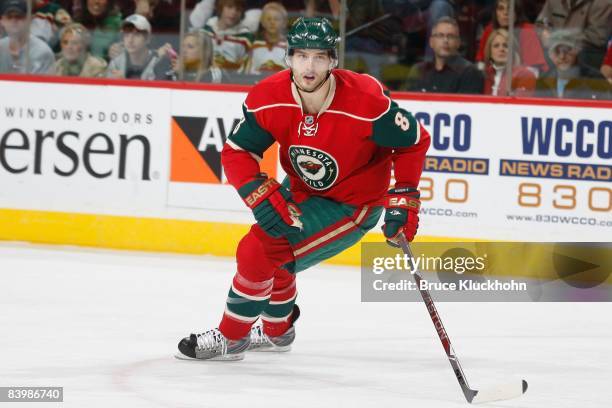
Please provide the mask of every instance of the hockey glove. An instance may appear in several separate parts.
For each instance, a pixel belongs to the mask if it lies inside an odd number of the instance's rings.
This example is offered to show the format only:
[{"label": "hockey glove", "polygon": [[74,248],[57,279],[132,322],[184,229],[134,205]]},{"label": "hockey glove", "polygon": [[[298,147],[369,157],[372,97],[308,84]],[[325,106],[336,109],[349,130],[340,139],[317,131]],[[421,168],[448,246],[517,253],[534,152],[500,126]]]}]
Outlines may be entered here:
[{"label": "hockey glove", "polygon": [[244,184],[238,189],[238,193],[246,204],[253,212],[255,218],[260,227],[269,235],[274,238],[278,238],[293,233],[302,231],[302,224],[299,218],[302,214],[297,205],[293,202],[289,191],[275,180],[262,173],[252,180]]},{"label": "hockey glove", "polygon": [[412,241],[417,231],[419,219],[418,215],[420,207],[420,194],[418,190],[414,188],[396,188],[390,190],[385,197],[385,211],[384,224],[382,228],[385,237],[390,245],[395,247],[399,246],[397,242],[398,237],[402,231],[408,241]]}]

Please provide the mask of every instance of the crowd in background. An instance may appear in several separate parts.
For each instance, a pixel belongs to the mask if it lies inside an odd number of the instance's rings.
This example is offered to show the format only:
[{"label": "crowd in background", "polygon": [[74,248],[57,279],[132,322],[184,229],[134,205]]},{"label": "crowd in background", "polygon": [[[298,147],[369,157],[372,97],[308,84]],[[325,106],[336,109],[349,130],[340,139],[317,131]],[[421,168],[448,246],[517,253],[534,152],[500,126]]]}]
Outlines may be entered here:
[{"label": "crowd in background", "polygon": [[[344,67],[372,74],[393,90],[500,95],[540,96],[563,98],[610,99],[612,86],[612,0],[514,0],[514,11],[510,0],[347,0]],[[29,0],[0,0],[0,73],[26,73],[71,76],[251,84],[285,68],[286,30],[297,16],[326,16],[338,27],[341,14],[341,0],[297,0],[275,1],[253,0],[186,0],[186,12],[181,14],[181,0]],[[179,39],[182,14],[186,35]]]}]

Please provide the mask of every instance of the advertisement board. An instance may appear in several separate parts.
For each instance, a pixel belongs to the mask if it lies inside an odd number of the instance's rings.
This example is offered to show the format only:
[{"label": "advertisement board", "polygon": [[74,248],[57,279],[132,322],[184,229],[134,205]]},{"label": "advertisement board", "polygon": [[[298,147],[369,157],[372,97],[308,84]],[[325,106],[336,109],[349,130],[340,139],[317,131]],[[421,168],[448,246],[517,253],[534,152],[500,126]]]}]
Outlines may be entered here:
[{"label": "advertisement board", "polygon": [[0,81],[0,94],[12,96],[2,98],[0,108],[0,208],[71,212],[96,214],[137,215],[164,213],[169,163],[168,150],[170,91],[163,89],[33,83]]},{"label": "advertisement board", "polygon": [[[246,90],[233,88],[191,89],[153,85],[147,87],[56,83],[32,83],[27,81],[0,81],[0,93],[13,96],[0,102],[0,208],[152,218],[209,221],[220,223],[250,224],[252,217],[222,173],[221,154],[225,140],[239,121]],[[420,236],[494,240],[540,241],[608,241],[612,231],[612,124],[609,106],[562,106],[540,102],[530,105],[522,101],[501,103],[484,98],[420,98],[416,95],[396,94],[395,98],[401,106],[413,113],[431,134],[432,141],[420,186],[422,202]],[[261,163],[262,171],[281,179],[286,176],[278,162],[278,146],[269,149]]]}]

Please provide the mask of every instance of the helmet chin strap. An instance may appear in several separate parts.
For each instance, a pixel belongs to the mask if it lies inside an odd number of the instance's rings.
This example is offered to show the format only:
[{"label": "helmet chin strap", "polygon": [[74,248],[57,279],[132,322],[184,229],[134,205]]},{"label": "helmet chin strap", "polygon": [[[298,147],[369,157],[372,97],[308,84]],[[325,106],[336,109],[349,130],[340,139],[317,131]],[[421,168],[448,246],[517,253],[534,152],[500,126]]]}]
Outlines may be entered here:
[{"label": "helmet chin strap", "polygon": [[299,85],[295,80],[293,74],[292,70],[291,72],[291,79],[294,84],[299,91],[307,93],[313,93],[317,91],[319,89],[326,83],[329,78],[331,74],[331,70],[328,70],[326,77],[321,81],[319,85],[318,85],[312,90],[308,90],[304,89],[301,87]]}]

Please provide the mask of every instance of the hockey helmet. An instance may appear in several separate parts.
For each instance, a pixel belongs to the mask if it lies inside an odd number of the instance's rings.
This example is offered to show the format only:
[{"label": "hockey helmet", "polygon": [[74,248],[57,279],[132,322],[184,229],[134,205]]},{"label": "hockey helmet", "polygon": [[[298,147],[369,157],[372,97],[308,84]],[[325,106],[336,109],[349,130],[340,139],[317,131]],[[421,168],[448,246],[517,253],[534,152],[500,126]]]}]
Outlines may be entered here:
[{"label": "hockey helmet", "polygon": [[335,49],[338,42],[339,38],[332,25],[328,19],[320,17],[315,17],[309,18],[300,17],[295,22],[290,29],[287,35],[288,49]]}]

